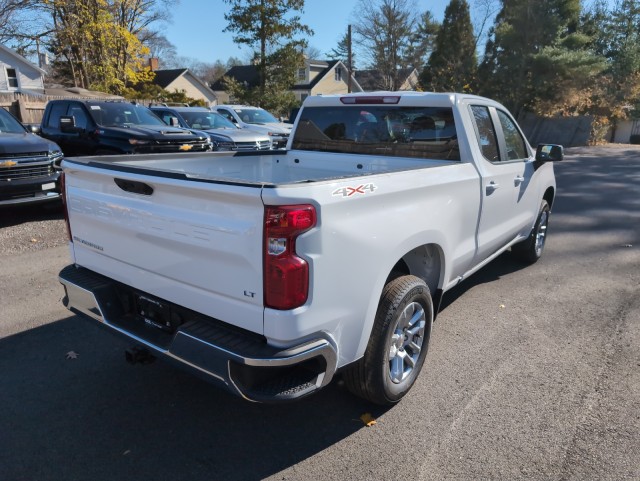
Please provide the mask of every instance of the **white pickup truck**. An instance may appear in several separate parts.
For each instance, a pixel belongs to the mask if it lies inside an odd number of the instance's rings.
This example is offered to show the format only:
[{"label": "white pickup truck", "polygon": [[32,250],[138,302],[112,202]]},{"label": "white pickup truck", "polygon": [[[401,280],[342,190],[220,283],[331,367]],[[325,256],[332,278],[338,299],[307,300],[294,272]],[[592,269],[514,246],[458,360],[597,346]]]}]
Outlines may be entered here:
[{"label": "white pickup truck", "polygon": [[[339,371],[351,391],[377,404],[397,403],[415,382],[423,365],[442,294],[508,249],[524,262],[533,263],[542,255],[556,189],[552,161],[562,159],[562,146],[542,145],[534,153],[514,120],[502,105],[484,98],[460,94],[382,92],[306,98],[285,151],[269,153],[198,153],[74,158],[64,160],[64,189],[72,262],[58,276],[66,291],[65,306],[127,337],[153,355],[171,360],[249,400],[273,402],[299,398],[327,385]],[[145,351],[135,350],[128,353],[134,362]]]}]

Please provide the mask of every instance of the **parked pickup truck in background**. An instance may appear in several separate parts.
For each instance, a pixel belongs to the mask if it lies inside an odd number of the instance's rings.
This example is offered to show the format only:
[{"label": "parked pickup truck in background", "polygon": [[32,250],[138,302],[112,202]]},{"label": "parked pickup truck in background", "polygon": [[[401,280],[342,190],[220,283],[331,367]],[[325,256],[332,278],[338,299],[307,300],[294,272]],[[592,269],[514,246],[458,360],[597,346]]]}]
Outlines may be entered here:
[{"label": "parked pickup truck in background", "polygon": [[55,200],[60,198],[59,170],[57,170],[63,158],[62,150],[53,142],[43,139],[25,128],[18,120],[5,110],[0,107],[0,206],[27,203],[35,203]]},{"label": "parked pickup truck in background", "polygon": [[201,152],[211,150],[210,140],[205,133],[182,128],[168,126],[146,107],[128,102],[120,101],[76,100],[53,100],[48,102],[43,117],[41,128],[41,135],[59,144],[65,156],[181,152]]},{"label": "parked pickup truck in background", "polygon": [[302,397],[328,384],[340,370],[350,391],[378,404],[397,403],[414,383],[424,363],[434,320],[443,294],[509,248],[519,260],[533,264],[542,254],[556,189],[552,162],[562,159],[562,147],[542,144],[534,154],[511,115],[497,102],[469,95],[406,92],[307,97],[297,118],[287,151],[268,153],[208,153],[181,157],[160,155],[113,158],[104,163],[100,158],[66,159],[63,164],[72,263],[60,273],[67,307],[129,338],[154,354],[175,361],[249,400],[274,402]]}]

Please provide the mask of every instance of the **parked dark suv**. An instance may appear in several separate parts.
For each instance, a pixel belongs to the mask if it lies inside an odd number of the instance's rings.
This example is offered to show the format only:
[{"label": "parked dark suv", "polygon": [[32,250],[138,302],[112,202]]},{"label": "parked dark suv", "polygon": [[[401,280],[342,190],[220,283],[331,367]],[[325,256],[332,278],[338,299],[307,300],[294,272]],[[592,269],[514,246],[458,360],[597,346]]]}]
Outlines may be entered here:
[{"label": "parked dark suv", "polygon": [[0,206],[10,204],[31,203],[54,200],[60,198],[59,172],[56,168],[62,160],[63,156],[60,147],[53,142],[44,139],[28,131],[20,122],[4,109],[0,108]]},{"label": "parked dark suv", "polygon": [[202,132],[187,129],[168,126],[147,108],[143,106],[123,101],[75,100],[53,100],[48,102],[41,125],[41,135],[58,143],[66,156],[113,154],[155,153],[178,152],[199,152],[211,149],[211,144],[207,135]]}]

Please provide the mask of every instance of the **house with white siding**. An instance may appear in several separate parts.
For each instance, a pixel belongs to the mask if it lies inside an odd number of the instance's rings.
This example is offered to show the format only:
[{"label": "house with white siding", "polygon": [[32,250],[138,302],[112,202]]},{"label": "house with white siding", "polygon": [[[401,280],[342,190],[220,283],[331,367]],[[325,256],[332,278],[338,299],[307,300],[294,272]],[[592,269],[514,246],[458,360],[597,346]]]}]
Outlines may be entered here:
[{"label": "house with white siding", "polygon": [[0,45],[0,93],[10,92],[8,93],[30,91],[43,92],[44,88],[44,76],[46,72],[44,70],[33,64],[13,50],[1,44]]}]

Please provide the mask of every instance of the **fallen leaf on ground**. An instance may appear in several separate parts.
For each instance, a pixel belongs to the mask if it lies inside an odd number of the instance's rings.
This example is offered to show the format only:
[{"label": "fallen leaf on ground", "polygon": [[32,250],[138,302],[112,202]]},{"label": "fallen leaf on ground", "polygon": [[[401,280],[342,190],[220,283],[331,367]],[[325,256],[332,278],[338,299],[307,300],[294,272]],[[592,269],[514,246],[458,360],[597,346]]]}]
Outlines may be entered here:
[{"label": "fallen leaf on ground", "polygon": [[33,243],[37,243],[38,241],[38,239],[34,238],[32,238],[31,241]]},{"label": "fallen leaf on ground", "polygon": [[502,303],[499,307],[502,309],[506,308],[507,307],[503,304]]},{"label": "fallen leaf on ground", "polygon": [[66,353],[66,359],[70,360],[72,359],[76,359],[78,358],[78,354],[77,353],[73,351],[70,351]]},{"label": "fallen leaf on ground", "polygon": [[362,415],[361,414],[360,418],[364,424],[368,427],[370,427],[376,424],[377,424],[377,422],[370,413],[366,413]]}]

